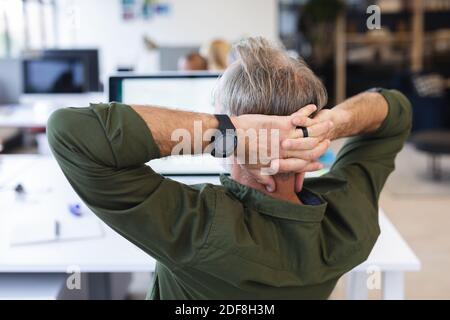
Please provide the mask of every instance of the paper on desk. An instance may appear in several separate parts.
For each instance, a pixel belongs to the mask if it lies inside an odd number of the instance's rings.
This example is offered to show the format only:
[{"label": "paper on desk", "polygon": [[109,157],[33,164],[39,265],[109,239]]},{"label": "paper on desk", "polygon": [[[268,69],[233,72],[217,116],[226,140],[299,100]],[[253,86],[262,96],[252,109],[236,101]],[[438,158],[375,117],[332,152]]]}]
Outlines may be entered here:
[{"label": "paper on desk", "polygon": [[68,217],[60,221],[60,233],[59,240],[65,241],[66,240],[74,240],[89,239],[103,237],[104,231],[102,226],[99,220],[95,217]]},{"label": "paper on desk", "polygon": [[52,241],[56,241],[55,224],[55,219],[44,217],[40,218],[42,219],[35,219],[21,220],[17,221],[13,224],[11,233],[10,234],[10,246],[23,245],[33,243],[39,243]]}]

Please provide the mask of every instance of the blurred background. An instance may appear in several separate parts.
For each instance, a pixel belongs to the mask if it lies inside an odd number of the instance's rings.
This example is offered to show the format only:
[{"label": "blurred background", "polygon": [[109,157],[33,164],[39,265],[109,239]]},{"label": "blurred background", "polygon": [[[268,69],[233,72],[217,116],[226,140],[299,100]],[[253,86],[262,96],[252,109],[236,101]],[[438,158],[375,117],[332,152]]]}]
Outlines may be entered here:
[{"label": "blurred background", "polygon": [[[412,135],[397,160],[396,169],[385,187],[380,203],[386,217],[384,238],[365,269],[358,270],[341,280],[331,299],[364,298],[450,299],[450,232],[450,96],[450,0],[164,0],[0,0],[0,224],[9,229],[0,240],[0,298],[90,298],[94,297],[142,299],[151,281],[151,270],[141,256],[124,245],[121,259],[131,261],[128,266],[109,256],[93,265],[88,264],[115,242],[121,249],[122,242],[95,241],[109,232],[98,230],[87,222],[69,222],[68,240],[84,253],[57,260],[66,245],[53,244],[36,212],[50,212],[59,186],[48,182],[56,168],[53,162],[44,166],[41,159],[51,157],[45,137],[45,123],[50,113],[57,108],[69,106],[82,107],[91,102],[117,101],[151,103],[169,101],[156,94],[163,89],[161,79],[171,79],[173,93],[184,94],[195,89],[198,94],[209,97],[219,75],[234,58],[230,55],[232,44],[247,36],[262,36],[282,43],[292,55],[303,58],[320,77],[328,90],[330,107],[357,93],[373,87],[393,88],[402,91],[412,101],[414,118]],[[75,270],[80,270],[83,283],[89,283],[89,292],[69,290],[64,283]],[[68,187],[61,207],[73,213],[81,208]],[[125,82],[140,79],[151,94],[137,97]],[[34,226],[10,222],[10,217],[20,215],[22,211],[34,215]],[[336,141],[323,161],[329,165],[343,141]],[[373,286],[360,290],[367,277],[376,275]],[[197,95],[186,101],[202,101]],[[87,230],[84,234],[77,234],[76,228]],[[37,226],[45,231],[35,235]],[[182,99],[169,102],[184,104]]]}]

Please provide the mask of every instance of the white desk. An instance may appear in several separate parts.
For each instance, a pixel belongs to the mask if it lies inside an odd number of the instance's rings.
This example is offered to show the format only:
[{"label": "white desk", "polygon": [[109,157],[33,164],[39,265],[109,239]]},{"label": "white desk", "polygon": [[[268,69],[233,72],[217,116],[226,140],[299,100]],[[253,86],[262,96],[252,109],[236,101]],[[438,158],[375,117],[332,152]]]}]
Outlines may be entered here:
[{"label": "white desk", "polygon": [[395,227],[389,220],[380,208],[379,221],[381,233],[371,253],[366,261],[355,268],[347,275],[347,285],[346,283],[347,297],[351,299],[363,300],[368,298],[369,285],[375,289],[379,280],[381,281],[382,298],[386,300],[400,300],[404,299],[404,273],[410,271],[420,271],[421,267],[420,261],[402,237]]},{"label": "white desk", "polygon": [[21,98],[21,103],[16,105],[0,105],[0,127],[29,128],[40,128],[45,127],[50,114],[55,110],[62,107],[87,107],[91,103],[104,102],[108,100],[104,93],[86,93],[84,94],[75,94],[27,95]]},{"label": "white desk", "polygon": [[[104,234],[101,238],[14,247],[1,247],[0,241],[0,272],[7,273],[31,273],[36,272],[59,273],[65,273],[75,266],[83,273],[152,272],[156,261],[102,223]],[[22,210],[25,205],[37,215],[52,211],[63,215],[68,214],[67,204],[80,201],[62,174],[54,159],[40,156],[3,156],[0,165],[13,167],[15,163],[21,164],[20,172],[13,178],[4,179],[5,183],[0,190],[0,221],[2,226],[7,226],[7,216]],[[403,274],[407,271],[420,271],[420,262],[395,228],[381,210],[380,217],[381,235],[378,240],[373,251],[367,261],[354,269],[348,276],[348,296],[353,299],[366,298],[368,289],[366,283],[367,269],[371,270],[375,267],[383,276],[382,285],[383,297],[387,299],[403,299]],[[175,179],[190,184],[202,182],[218,183],[218,177],[201,177],[183,176]],[[18,183],[22,184],[29,193],[30,203],[24,203],[16,200],[13,189]]]},{"label": "white desk", "polygon": [[[0,272],[60,272],[65,273],[72,266],[78,266],[81,272],[108,272],[153,271],[155,266],[154,260],[138,248],[120,236],[106,225],[100,222],[104,231],[103,236],[92,239],[54,242],[46,244],[37,244],[4,248],[0,244]],[[68,205],[72,203],[81,203],[80,199],[71,188],[54,159],[50,157],[32,156],[1,156],[1,165],[9,166],[16,162],[21,163],[21,172],[13,179],[9,179],[0,190],[0,201],[1,205],[0,218],[4,221],[3,226],[8,226],[8,221],[4,216],[27,210],[34,211],[36,215],[46,214],[50,211],[62,216],[70,216]],[[18,201],[13,189],[19,183],[23,185],[28,194],[23,201]],[[24,159],[28,159],[28,164],[24,166]],[[2,234],[8,234],[7,229]]]},{"label": "white desk", "polygon": [[47,120],[52,112],[58,108],[54,106],[42,105],[8,105],[6,106],[0,106],[0,127],[27,128],[41,128],[46,127]]}]

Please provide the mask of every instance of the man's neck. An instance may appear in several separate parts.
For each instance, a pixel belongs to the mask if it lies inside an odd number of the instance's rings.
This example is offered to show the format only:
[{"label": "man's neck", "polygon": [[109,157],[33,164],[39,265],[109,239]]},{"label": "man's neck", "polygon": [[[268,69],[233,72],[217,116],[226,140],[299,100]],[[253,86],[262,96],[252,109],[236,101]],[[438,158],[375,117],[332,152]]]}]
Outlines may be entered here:
[{"label": "man's neck", "polygon": [[250,175],[246,169],[233,163],[231,171],[231,178],[236,181],[243,185],[257,190],[267,195],[277,199],[294,203],[301,204],[301,202],[297,195],[295,191],[295,174],[287,175],[275,175],[274,177],[276,184],[276,191],[271,193],[267,191],[265,187],[261,184],[256,181],[253,176]]}]

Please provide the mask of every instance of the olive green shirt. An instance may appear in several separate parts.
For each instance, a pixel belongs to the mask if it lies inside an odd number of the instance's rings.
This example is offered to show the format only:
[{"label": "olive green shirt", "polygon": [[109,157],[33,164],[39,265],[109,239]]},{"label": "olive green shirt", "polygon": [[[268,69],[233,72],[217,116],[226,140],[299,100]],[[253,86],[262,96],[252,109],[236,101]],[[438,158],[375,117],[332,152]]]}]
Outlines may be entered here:
[{"label": "olive green shirt", "polygon": [[73,188],[96,215],[120,234],[157,260],[154,283],[148,297],[154,299],[327,299],[340,276],[366,260],[379,235],[378,214],[378,197],[388,176],[393,171],[395,156],[402,148],[411,128],[411,107],[407,99],[397,91],[383,90],[383,94],[389,105],[388,117],[374,134],[349,138],[328,173],[321,177],[305,179],[303,192],[313,196],[320,202],[316,205],[303,205],[277,200],[222,176],[220,185],[203,184],[184,185],[155,173],[146,163],[160,157],[159,149],[143,119],[129,106],[117,103],[93,104],[86,108],[66,108],[54,112],[48,122],[48,138],[55,157]]}]

